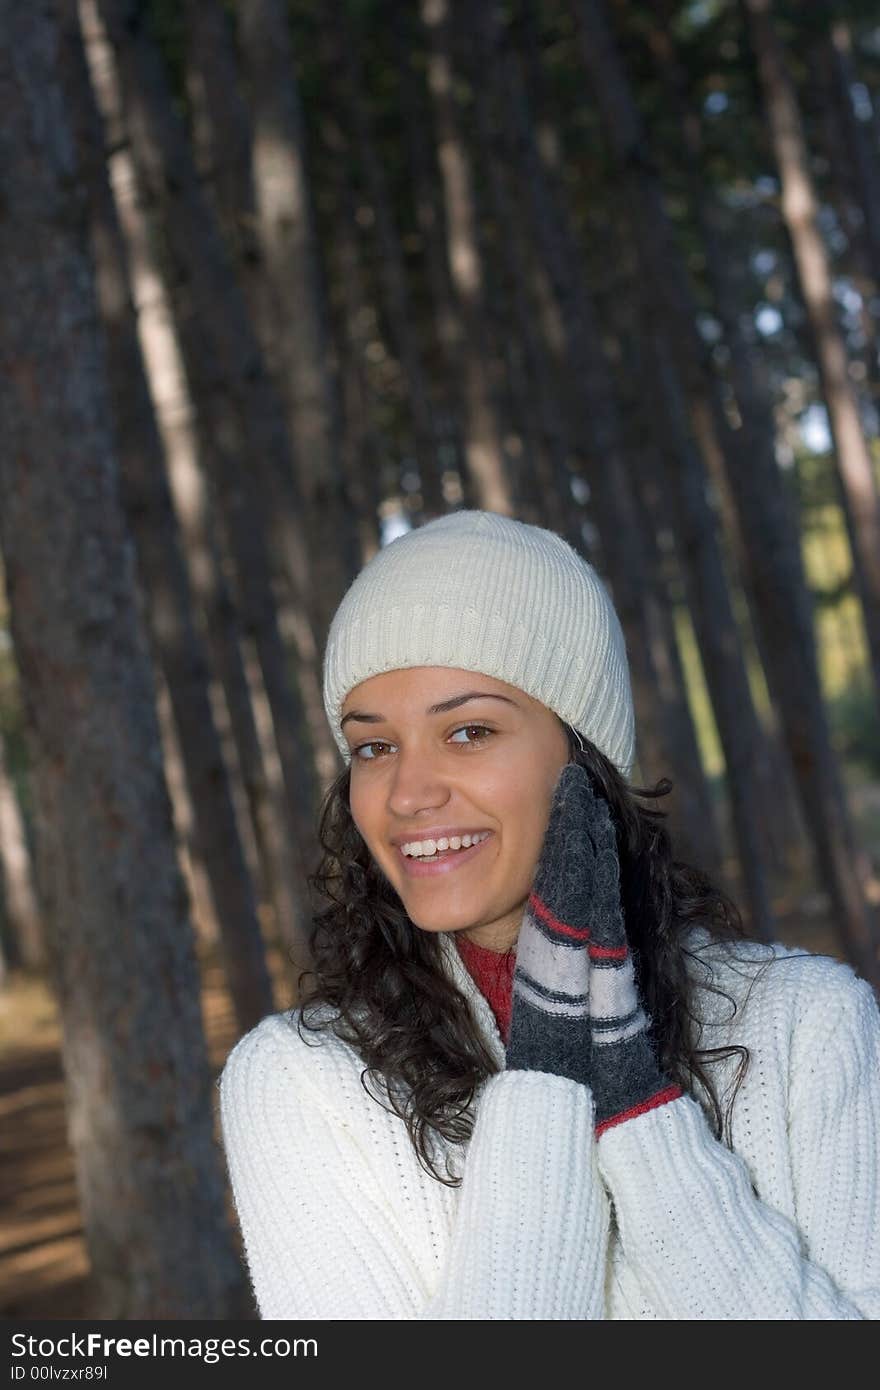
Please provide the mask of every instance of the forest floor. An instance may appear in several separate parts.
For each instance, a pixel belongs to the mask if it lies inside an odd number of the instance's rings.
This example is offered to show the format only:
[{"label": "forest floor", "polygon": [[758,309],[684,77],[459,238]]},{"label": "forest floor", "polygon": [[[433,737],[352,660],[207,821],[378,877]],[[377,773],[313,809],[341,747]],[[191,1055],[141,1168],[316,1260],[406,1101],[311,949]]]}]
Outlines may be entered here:
[{"label": "forest floor", "polygon": [[[0,1319],[87,1319],[89,1270],[76,1187],[73,1157],[68,1141],[58,1012],[45,980],[14,973],[0,995]],[[776,940],[842,957],[824,898],[808,883],[790,888],[774,900]],[[221,959],[215,949],[199,944],[199,958],[203,981],[203,1018],[213,1078],[218,1076],[238,1033],[225,984]],[[859,778],[850,784],[852,805],[863,845],[871,852],[875,866],[880,862],[880,783]],[[279,1009],[293,999],[289,968],[282,952],[270,951],[270,962]],[[228,1190],[227,1212],[241,1254],[240,1238]],[[219,1119],[215,1103],[215,1131],[219,1140]]]}]

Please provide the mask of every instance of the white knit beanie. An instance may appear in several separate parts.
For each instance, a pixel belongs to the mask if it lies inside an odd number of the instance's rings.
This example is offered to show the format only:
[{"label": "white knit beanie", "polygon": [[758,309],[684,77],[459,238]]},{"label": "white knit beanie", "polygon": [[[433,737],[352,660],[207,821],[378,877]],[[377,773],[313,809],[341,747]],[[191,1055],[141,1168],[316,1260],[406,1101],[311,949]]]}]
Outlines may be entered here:
[{"label": "white knit beanie", "polygon": [[478,672],[515,686],[548,707],[589,740],[627,777],[634,762],[634,715],[624,636],[607,590],[593,567],[556,533],[488,511],[462,510],[436,519],[396,539],[378,551],[347,589],[331,623],[324,656],[323,695],[328,722],[347,765],[352,757],[340,725],[343,700],[357,684],[379,673],[417,666],[442,666]]}]

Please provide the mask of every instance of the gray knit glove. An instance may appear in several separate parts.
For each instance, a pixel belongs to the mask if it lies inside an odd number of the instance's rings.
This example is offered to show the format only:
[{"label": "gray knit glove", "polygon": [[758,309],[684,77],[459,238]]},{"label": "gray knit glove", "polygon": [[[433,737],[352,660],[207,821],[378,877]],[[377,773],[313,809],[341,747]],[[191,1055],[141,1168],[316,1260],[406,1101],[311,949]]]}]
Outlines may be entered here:
[{"label": "gray knit glove", "polygon": [[594,791],[587,771],[575,763],[564,766],[554,790],[549,821],[518,940],[510,1032],[506,1055],[506,1068],[541,1070],[563,1075],[593,1087],[597,1137],[609,1128],[681,1095],[681,1090],[661,1072],[649,1034],[650,1022],[638,996],[620,896],[620,871],[613,823],[608,802]]},{"label": "gray knit glove", "polygon": [[595,1105],[596,1135],[681,1095],[681,1090],[661,1071],[650,1035],[650,1021],[638,994],[620,894],[620,870],[615,830],[608,802],[593,790],[588,773],[577,765],[575,773],[582,789],[580,802],[584,816],[579,832],[589,841],[594,858],[592,880],[593,898],[589,913],[590,939],[588,950],[590,965],[589,997],[592,1049],[592,1087]]},{"label": "gray knit glove", "polygon": [[565,1076],[588,1086],[590,1079],[589,955],[588,946],[594,890],[595,853],[583,828],[591,808],[589,786],[576,764],[565,765],[554,789],[548,825],[517,943],[510,1028],[506,1048],[506,1069],[542,1071]]}]

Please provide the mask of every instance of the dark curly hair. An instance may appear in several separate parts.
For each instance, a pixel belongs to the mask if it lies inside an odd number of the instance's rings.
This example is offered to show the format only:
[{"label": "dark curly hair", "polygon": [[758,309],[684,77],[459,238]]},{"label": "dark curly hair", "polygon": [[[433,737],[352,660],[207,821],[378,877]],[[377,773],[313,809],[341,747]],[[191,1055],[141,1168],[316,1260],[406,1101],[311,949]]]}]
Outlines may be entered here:
[{"label": "dark curly hair", "polygon": [[[364,1083],[366,1074],[382,1083],[392,1108],[405,1122],[421,1165],[437,1180],[456,1187],[460,1179],[441,1176],[432,1163],[433,1129],[453,1144],[465,1143],[473,1129],[472,1099],[481,1083],[498,1069],[479,1032],[466,998],[443,970],[439,936],[415,928],[392,885],[377,866],[353,820],[349,803],[350,766],[345,769],[324,794],[318,834],[324,853],[317,871],[307,878],[329,904],[314,912],[309,942],[313,968],[301,971],[298,1028],[316,1031],[330,1026],[339,1038],[353,1046],[365,1063],[360,1084],[380,1104]],[[564,723],[571,757],[588,771],[596,791],[608,801],[617,833],[622,901],[638,987],[652,1023],[652,1034],[664,1071],[687,1091],[702,1087],[701,1100],[717,1138],[730,1142],[729,1115],[750,1059],[746,1047],[696,1048],[692,1038],[694,981],[685,958],[696,959],[682,939],[696,922],[718,939],[741,942],[747,939],[738,908],[702,871],[674,859],[663,810],[639,804],[669,794],[673,783],[664,777],[652,788],[631,788],[608,758]],[[724,1117],[706,1064],[740,1054],[733,1092]],[[711,967],[700,957],[705,977],[699,986],[736,1002],[713,984]],[[331,1013],[312,1023],[304,1013],[319,1005],[331,1005]],[[302,980],[310,975],[313,983],[303,992]]]}]

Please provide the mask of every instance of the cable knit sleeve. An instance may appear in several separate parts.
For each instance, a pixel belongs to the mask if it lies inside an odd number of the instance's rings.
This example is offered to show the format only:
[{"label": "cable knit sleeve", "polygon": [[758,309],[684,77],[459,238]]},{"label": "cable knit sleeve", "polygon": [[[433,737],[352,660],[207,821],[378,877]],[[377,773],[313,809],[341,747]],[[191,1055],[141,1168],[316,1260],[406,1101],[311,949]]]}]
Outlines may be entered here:
[{"label": "cable knit sleeve", "polygon": [[414,1255],[413,1222],[427,1220],[410,1191],[400,1191],[398,1174],[370,1144],[370,1124],[362,1107],[371,1106],[384,1125],[383,1112],[347,1074],[352,1117],[309,1075],[311,1058],[290,1039],[291,1024],[273,1015],[240,1041],[230,1054],[218,1084],[224,1148],[251,1281],[262,1319],[563,1319],[604,1317],[604,1284],[610,1206],[596,1166],[592,1097],[586,1088],[565,1078],[530,1072],[499,1073],[488,1078],[479,1096],[446,1260],[438,1281]]},{"label": "cable knit sleeve", "polygon": [[869,985],[837,965],[821,990],[810,991],[792,1045],[787,1137],[796,1208],[795,1222],[758,1198],[744,1160],[715,1139],[699,1105],[687,1095],[603,1133],[597,1144],[600,1170],[613,1198],[623,1247],[660,1314],[669,1319],[875,1319],[880,1316],[880,1228],[877,1217],[880,1188],[880,1017]]}]

